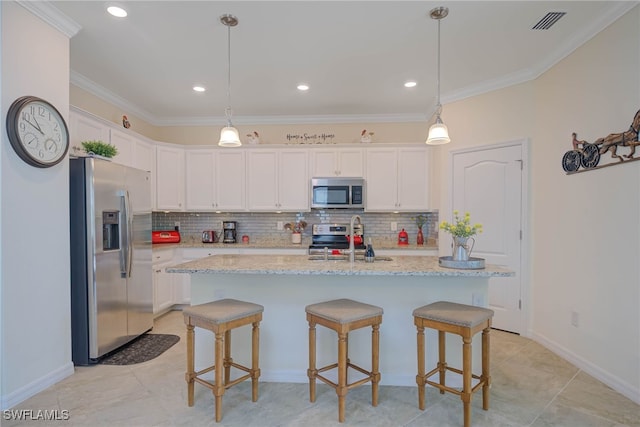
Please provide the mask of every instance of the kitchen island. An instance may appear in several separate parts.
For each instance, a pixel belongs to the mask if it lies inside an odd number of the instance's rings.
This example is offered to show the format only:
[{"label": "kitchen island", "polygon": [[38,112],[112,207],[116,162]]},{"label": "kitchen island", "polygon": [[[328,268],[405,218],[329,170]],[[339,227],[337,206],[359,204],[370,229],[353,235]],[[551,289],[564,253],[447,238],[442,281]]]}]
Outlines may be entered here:
[{"label": "kitchen island", "polygon": [[[381,385],[415,385],[416,367],[416,329],[413,323],[412,311],[417,307],[440,300],[469,304],[487,305],[488,278],[512,276],[513,272],[490,264],[480,270],[464,270],[441,268],[436,257],[414,256],[392,256],[390,260],[368,263],[358,260],[352,263],[347,260],[310,260],[308,255],[215,255],[167,268],[168,273],[191,273],[191,304],[195,305],[225,298],[244,300],[265,306],[260,337],[260,355],[261,381],[307,382],[308,356],[308,326],[304,309],[306,305],[333,299],[348,298],[382,307],[384,311],[380,335],[380,361]],[[350,333],[349,356],[354,363],[365,367],[370,365],[371,329],[366,328]],[[337,339],[333,331],[317,328],[318,367],[335,361],[337,354]],[[196,329],[196,370],[213,364],[213,333]],[[250,328],[246,327],[233,332],[233,358],[242,364],[249,362]],[[461,338],[449,335],[447,341],[450,365],[461,366]],[[434,363],[437,356],[437,331],[426,330],[428,364]],[[480,366],[479,340],[474,339],[473,360],[475,366]]]}]

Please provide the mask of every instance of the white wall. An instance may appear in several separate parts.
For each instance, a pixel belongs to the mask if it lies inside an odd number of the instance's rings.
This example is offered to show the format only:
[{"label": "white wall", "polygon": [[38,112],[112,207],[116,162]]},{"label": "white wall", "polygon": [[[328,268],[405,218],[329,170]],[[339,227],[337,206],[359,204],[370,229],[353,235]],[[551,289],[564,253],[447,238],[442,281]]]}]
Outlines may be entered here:
[{"label": "white wall", "polygon": [[[42,169],[27,165],[14,152],[3,128],[0,158],[0,219],[0,246],[1,328],[0,343],[2,354],[0,377],[2,408],[10,407],[72,373],[70,324],[69,223],[68,162],[64,161],[54,167]],[[16,3],[3,0],[0,4],[2,22],[1,73],[2,125],[4,129],[7,109],[16,98],[26,95],[38,96],[49,101],[68,119],[69,103],[69,39]]]},{"label": "white wall", "polygon": [[[591,141],[614,132],[626,131],[640,105],[640,7],[636,7],[536,80],[444,106],[443,119],[449,128],[453,143],[439,148],[435,163],[439,179],[441,218],[448,218],[449,150],[509,141],[526,137],[530,139],[529,214],[531,251],[530,304],[532,308],[529,335],[636,402],[640,402],[640,242],[640,161],[568,176],[561,169],[562,154],[571,148],[571,132],[577,132],[580,139]],[[571,326],[572,311],[579,313],[579,327]],[[620,148],[619,152],[627,155],[629,148]]]}]

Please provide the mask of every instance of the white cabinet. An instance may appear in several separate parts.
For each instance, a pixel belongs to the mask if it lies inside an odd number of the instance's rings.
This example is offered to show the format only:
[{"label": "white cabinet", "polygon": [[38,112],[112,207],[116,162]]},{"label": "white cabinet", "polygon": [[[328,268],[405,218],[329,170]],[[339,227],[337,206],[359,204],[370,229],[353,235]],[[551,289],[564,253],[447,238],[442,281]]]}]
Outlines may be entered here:
[{"label": "white cabinet", "polygon": [[151,210],[155,209],[157,205],[156,202],[156,178],[155,174],[156,166],[155,144],[154,143],[141,140],[137,140],[133,152],[133,167],[151,172],[150,173],[151,203]]},{"label": "white cabinet", "polygon": [[186,193],[185,201],[187,210],[206,211],[216,210],[233,211],[241,211],[246,209],[245,196],[245,154],[243,150],[194,149],[187,149],[185,153]]},{"label": "white cabinet", "polygon": [[154,315],[158,315],[168,310],[174,304],[174,277],[173,273],[166,273],[165,268],[173,264],[173,259],[174,253],[173,249],[164,249],[158,250],[154,248],[153,253],[153,311]]},{"label": "white cabinet", "polygon": [[251,211],[305,211],[309,210],[309,196],[308,153],[303,149],[279,149],[248,151],[248,206]]},{"label": "white cabinet", "polygon": [[366,154],[367,164],[366,187],[366,211],[420,211],[429,209],[428,173],[429,169],[429,160],[427,147],[406,147],[400,148],[387,147],[383,148],[368,148]]},{"label": "white cabinet", "polygon": [[110,129],[110,144],[117,148],[117,153],[113,158],[114,162],[127,166],[134,166],[134,156],[135,146],[137,142],[137,138],[127,132],[114,129]]},{"label": "white cabinet", "polygon": [[[82,149],[81,142],[88,141],[101,141],[107,143],[109,143],[110,130],[108,125],[96,118],[70,109],[69,119],[70,117],[69,124],[70,146],[73,148]],[[74,150],[72,149],[69,154],[74,154]]]},{"label": "white cabinet", "polygon": [[162,210],[184,210],[184,181],[185,177],[184,170],[184,149],[168,146],[160,145],[156,147],[156,199],[157,209]]},{"label": "white cabinet", "polygon": [[314,149],[311,155],[311,177],[330,177],[334,176],[349,177],[360,177],[364,176],[364,150],[360,148],[348,148]]}]

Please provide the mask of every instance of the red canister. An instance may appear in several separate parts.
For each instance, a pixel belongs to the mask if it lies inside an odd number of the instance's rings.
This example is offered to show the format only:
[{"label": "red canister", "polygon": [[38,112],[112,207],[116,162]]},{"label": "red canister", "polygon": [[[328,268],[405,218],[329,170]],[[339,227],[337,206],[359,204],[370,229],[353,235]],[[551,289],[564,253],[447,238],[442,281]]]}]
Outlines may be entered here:
[{"label": "red canister", "polygon": [[399,232],[398,237],[398,245],[408,245],[408,235],[404,228]]}]

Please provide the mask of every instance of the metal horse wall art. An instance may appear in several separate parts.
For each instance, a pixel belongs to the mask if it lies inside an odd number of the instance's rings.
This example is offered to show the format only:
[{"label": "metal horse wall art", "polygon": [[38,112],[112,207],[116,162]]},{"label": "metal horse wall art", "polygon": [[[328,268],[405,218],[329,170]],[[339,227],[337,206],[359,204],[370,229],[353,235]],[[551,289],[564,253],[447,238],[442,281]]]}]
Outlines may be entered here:
[{"label": "metal horse wall art", "polygon": [[[640,145],[639,139],[640,125],[640,110],[638,110],[635,115],[631,125],[627,131],[617,133],[613,133],[603,138],[599,138],[593,143],[578,140],[576,132],[572,134],[573,149],[565,153],[562,160],[562,166],[565,172],[576,172],[581,166],[585,169],[594,169],[598,165],[601,155],[610,152],[613,159],[617,159],[621,162],[633,159],[635,154],[636,146]],[[618,147],[629,147],[631,151],[627,154],[622,156],[617,154]]]}]

